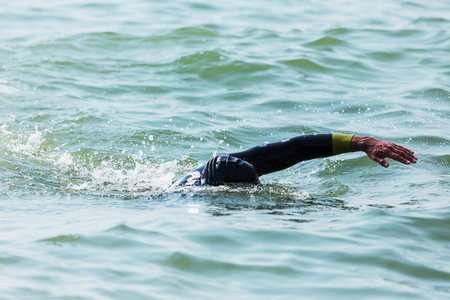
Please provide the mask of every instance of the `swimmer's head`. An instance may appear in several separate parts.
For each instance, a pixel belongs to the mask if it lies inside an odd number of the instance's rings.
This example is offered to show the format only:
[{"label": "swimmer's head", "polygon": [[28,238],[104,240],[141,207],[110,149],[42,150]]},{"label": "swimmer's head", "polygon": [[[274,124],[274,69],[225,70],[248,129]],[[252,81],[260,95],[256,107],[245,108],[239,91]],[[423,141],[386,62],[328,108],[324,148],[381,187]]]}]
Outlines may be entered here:
[{"label": "swimmer's head", "polygon": [[255,169],[252,165],[245,161],[228,155],[227,166],[227,170],[226,175],[223,182],[238,183],[250,183],[257,184],[260,182],[255,170]]},{"label": "swimmer's head", "polygon": [[259,179],[253,166],[245,161],[229,155],[223,155],[212,159],[208,162],[203,171],[201,177],[201,183],[215,186],[219,185],[223,185],[225,183],[250,183],[257,184],[259,183]]}]

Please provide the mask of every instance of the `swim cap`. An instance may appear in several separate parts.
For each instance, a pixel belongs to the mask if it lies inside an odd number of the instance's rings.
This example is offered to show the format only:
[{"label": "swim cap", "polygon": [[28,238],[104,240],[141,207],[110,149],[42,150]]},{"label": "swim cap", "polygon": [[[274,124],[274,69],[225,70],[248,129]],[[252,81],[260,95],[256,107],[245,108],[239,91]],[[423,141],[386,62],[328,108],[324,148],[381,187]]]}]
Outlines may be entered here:
[{"label": "swim cap", "polygon": [[221,155],[213,158],[207,163],[201,175],[201,185],[206,184],[215,186],[222,185],[227,182],[230,183],[251,183],[255,184],[259,183],[259,179],[253,166],[247,162],[238,158],[228,155]]}]

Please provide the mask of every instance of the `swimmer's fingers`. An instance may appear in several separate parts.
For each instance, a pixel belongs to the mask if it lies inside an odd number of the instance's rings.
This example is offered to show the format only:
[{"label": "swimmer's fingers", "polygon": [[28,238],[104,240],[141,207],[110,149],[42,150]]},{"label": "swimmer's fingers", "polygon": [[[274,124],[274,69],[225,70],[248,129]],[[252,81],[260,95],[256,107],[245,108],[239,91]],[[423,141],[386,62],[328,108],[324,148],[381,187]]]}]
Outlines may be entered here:
[{"label": "swimmer's fingers", "polygon": [[414,164],[415,163],[417,162],[417,158],[414,154],[414,152],[406,148],[401,147],[401,149],[397,149],[396,152],[397,154]]},{"label": "swimmer's fingers", "polygon": [[376,156],[373,157],[373,158],[369,156],[372,160],[378,163],[382,166],[386,168],[390,167],[389,166],[389,163],[387,161],[380,157]]},{"label": "swimmer's fingers", "polygon": [[392,143],[393,147],[397,150],[403,152],[408,153],[412,155],[414,154],[414,151],[411,150],[402,146]]},{"label": "swimmer's fingers", "polygon": [[413,163],[417,163],[417,158],[411,153],[414,153],[410,150],[392,143],[386,142],[382,144],[377,146],[372,149],[367,153],[370,158],[384,167],[387,168],[390,164],[383,158],[390,158],[407,165]]},{"label": "swimmer's fingers", "polygon": [[387,157],[391,158],[404,164],[407,164],[416,163],[418,158],[413,155],[414,152],[404,147],[391,143],[392,144],[387,147],[387,152],[382,154],[384,154],[386,158]]},{"label": "swimmer's fingers", "polygon": [[394,144],[393,143],[394,151],[394,152],[398,154],[406,159],[412,163],[416,163],[417,162],[417,158],[414,154],[414,151],[411,150],[401,146]]},{"label": "swimmer's fingers", "polygon": [[384,167],[386,168],[390,165],[389,164],[386,160],[383,159],[387,156],[383,154],[384,150],[382,149],[383,147],[382,145],[378,145],[378,146],[375,147],[375,146],[370,147],[367,151],[365,151],[368,157],[372,160],[378,163]]},{"label": "swimmer's fingers", "polygon": [[385,154],[383,158],[390,158],[407,165],[413,163],[408,158],[400,154],[393,152],[389,152]]}]

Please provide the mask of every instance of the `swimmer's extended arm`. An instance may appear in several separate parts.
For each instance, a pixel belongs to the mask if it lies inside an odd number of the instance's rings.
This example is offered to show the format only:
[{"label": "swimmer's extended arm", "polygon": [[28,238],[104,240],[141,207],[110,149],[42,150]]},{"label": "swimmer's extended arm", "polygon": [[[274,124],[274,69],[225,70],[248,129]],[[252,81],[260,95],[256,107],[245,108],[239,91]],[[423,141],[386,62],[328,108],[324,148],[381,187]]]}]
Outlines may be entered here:
[{"label": "swimmer's extended arm", "polygon": [[[390,164],[383,158],[391,158],[405,164],[416,163],[417,159],[412,151],[399,145],[370,137],[339,134],[321,134],[317,135],[310,135],[298,136],[285,141],[272,143],[256,147],[240,152],[213,158],[207,164],[200,167],[187,175],[173,186],[207,185],[220,185],[226,182],[242,182],[255,183],[259,181],[258,176],[285,169],[302,161],[330,156],[348,152],[363,151],[374,161],[387,168]],[[241,159],[246,162],[233,160],[233,157]]]},{"label": "swimmer's extended arm", "polygon": [[415,163],[417,159],[413,154],[414,152],[396,144],[379,140],[369,137],[356,136],[340,134],[320,134],[316,135],[306,135],[295,137],[285,141],[272,143],[261,146],[254,147],[245,151],[229,154],[232,156],[245,160],[254,166],[258,175],[259,176],[288,168],[302,161],[330,156],[353,151],[364,151],[373,160],[385,167],[389,165],[383,158],[389,157],[405,164]]},{"label": "swimmer's extended arm", "polygon": [[288,168],[302,161],[313,159],[326,157],[338,154],[352,151],[350,145],[353,135],[331,134],[318,134],[316,135],[308,135],[298,136],[284,141],[266,144],[261,146],[254,147],[243,152],[231,153],[230,155],[247,161],[255,167],[256,171],[259,176]]}]

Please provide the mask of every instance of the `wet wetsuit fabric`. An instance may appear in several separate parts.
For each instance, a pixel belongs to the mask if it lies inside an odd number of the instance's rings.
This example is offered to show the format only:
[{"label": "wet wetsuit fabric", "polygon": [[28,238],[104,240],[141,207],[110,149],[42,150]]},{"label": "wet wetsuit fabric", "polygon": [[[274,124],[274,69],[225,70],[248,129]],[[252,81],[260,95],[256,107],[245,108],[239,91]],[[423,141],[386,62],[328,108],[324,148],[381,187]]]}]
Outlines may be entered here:
[{"label": "wet wetsuit fabric", "polygon": [[178,184],[178,186],[192,186],[207,185],[218,186],[228,182],[239,183],[251,183],[255,184],[259,183],[259,179],[255,169],[252,165],[245,161],[230,155],[223,155],[221,156],[217,156],[208,161],[206,165],[202,166],[185,176]]},{"label": "wet wetsuit fabric", "polygon": [[259,176],[288,168],[302,161],[318,158],[322,158],[347,152],[351,152],[350,143],[353,136],[341,134],[320,134],[316,135],[308,135],[298,136],[284,141],[272,143],[254,147],[244,151],[215,157],[209,161],[206,165],[200,167],[190,173],[179,182],[177,186],[208,185],[222,185],[225,183],[237,182],[252,183],[256,184],[259,183],[258,175]]}]

